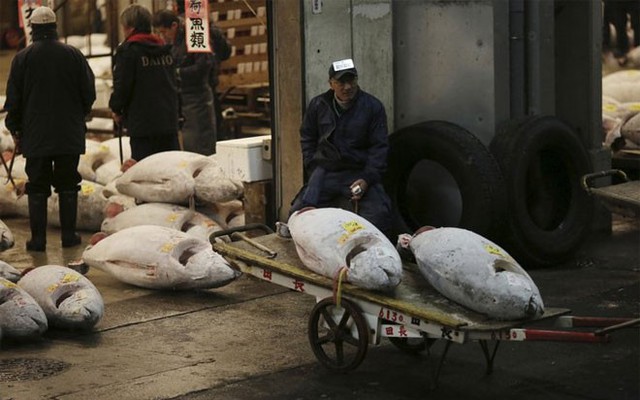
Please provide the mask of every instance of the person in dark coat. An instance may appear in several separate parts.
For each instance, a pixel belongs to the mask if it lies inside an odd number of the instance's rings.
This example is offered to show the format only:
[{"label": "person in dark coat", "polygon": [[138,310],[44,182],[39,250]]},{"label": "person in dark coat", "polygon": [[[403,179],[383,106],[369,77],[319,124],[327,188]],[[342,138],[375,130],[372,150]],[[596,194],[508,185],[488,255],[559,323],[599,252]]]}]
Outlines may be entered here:
[{"label": "person in dark coat", "polygon": [[[228,133],[223,131],[222,126],[223,119],[222,112],[222,105],[217,94],[217,88],[219,81],[220,64],[224,61],[230,58],[232,51],[232,47],[221,29],[211,20],[209,24],[210,41],[214,55],[213,64],[209,78],[209,83],[212,90],[216,127],[216,140],[219,141],[233,138]],[[178,16],[184,18],[185,10],[185,3],[180,0],[177,4],[177,12]]]},{"label": "person in dark coat", "polygon": [[28,176],[26,191],[28,198],[31,238],[26,245],[27,250],[44,251],[46,247],[47,201],[53,185],[59,196],[59,213],[62,235],[62,247],[70,247],[80,244],[80,238],[76,233],[77,205],[77,193],[80,188],[81,176],[77,170],[80,155],[85,152],[86,117],[90,112],[96,97],[94,75],[83,54],[75,48],[58,41],[55,14],[49,7],[38,7],[31,16],[33,44],[18,52],[13,60],[7,84],[6,101],[4,107],[8,112],[4,123],[15,138],[17,150],[22,152],[26,160],[26,172]]},{"label": "person in dark coat", "polygon": [[329,70],[329,90],[311,100],[307,109],[300,129],[302,154],[305,174],[309,178],[292,203],[290,214],[307,206],[320,207],[339,207],[355,211],[388,236],[391,228],[390,211],[390,201],[381,183],[382,177],[386,169],[388,147],[388,131],[386,114],[383,104],[375,97],[359,88],[357,71],[351,59],[333,62]]},{"label": "person in dark coat", "polygon": [[151,34],[152,14],[146,7],[134,3],[123,10],[120,21],[126,36],[124,42],[119,45],[115,53],[113,72],[113,90],[109,103],[115,123],[125,127],[130,138],[131,153],[134,160],[139,161],[150,155],[161,152],[180,149],[178,138],[179,120],[179,96],[177,82],[175,61],[171,53],[171,46],[166,44],[158,36]]},{"label": "person in dark coat", "polygon": [[208,52],[188,53],[185,38],[185,29],[183,20],[170,10],[162,10],[155,14],[153,24],[155,29],[166,42],[172,45],[171,50],[177,69],[182,105],[182,112],[185,118],[185,122],[182,128],[183,150],[208,155],[215,154],[216,142],[216,120],[213,95],[209,80],[214,64],[214,53]]}]

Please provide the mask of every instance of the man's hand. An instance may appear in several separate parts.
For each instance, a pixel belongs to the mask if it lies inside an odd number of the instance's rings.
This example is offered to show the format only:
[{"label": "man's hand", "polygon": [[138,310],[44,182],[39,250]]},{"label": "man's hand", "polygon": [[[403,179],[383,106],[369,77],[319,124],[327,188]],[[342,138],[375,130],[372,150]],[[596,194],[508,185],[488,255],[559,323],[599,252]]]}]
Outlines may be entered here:
[{"label": "man's hand", "polygon": [[368,188],[368,186],[367,182],[363,179],[359,179],[357,180],[351,184],[350,188],[352,196],[351,199],[356,201],[361,199],[364,195],[365,193]]},{"label": "man's hand", "polygon": [[112,118],[119,127],[122,121],[122,116],[123,115],[112,112]]}]

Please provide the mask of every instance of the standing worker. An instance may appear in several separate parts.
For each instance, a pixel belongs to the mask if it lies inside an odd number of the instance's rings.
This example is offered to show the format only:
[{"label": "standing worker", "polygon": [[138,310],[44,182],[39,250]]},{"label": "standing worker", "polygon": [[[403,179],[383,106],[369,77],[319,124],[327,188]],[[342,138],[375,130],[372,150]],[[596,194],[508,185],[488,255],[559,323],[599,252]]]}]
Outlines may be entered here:
[{"label": "standing worker", "polygon": [[171,51],[171,46],[165,45],[162,39],[151,33],[152,21],[152,14],[146,7],[134,3],[123,10],[119,19],[126,38],[116,51],[113,70],[113,91],[109,103],[114,121],[120,127],[125,126],[130,137],[131,155],[134,160],[139,161],[150,155],[164,151],[179,150],[178,132],[179,126],[179,97],[176,73],[176,66]]},{"label": "standing worker", "polygon": [[[230,58],[232,51],[231,45],[220,28],[219,28],[212,19],[209,24],[210,40],[213,52],[213,64],[209,78],[209,83],[212,89],[213,103],[216,125],[216,141],[230,139],[229,135],[221,129],[223,120],[222,111],[222,107],[219,96],[217,94],[217,88],[219,81],[220,64],[224,61]],[[185,3],[180,0],[177,4],[177,10],[178,16],[184,18],[185,12]]]},{"label": "standing worker", "polygon": [[26,160],[25,170],[28,176],[27,188],[31,238],[26,244],[27,250],[46,251],[47,201],[53,185],[59,196],[59,213],[62,235],[62,247],[70,247],[80,244],[81,238],[76,234],[77,194],[80,188],[81,176],[77,170],[79,157],[85,150],[86,117],[89,113],[96,97],[94,75],[85,58],[79,50],[58,41],[56,26],[56,15],[49,7],[38,7],[31,16],[33,44],[18,52],[13,60],[7,85],[6,101],[4,107],[8,112],[5,123],[16,141],[16,150],[23,153]]},{"label": "standing worker", "polygon": [[[311,100],[305,114],[300,131],[303,162],[305,173],[309,178],[292,203],[290,214],[307,206],[320,207],[339,207],[353,210],[372,223],[389,237],[391,228],[390,213],[390,201],[381,183],[386,167],[388,148],[388,133],[386,113],[383,104],[375,97],[358,88],[358,73],[352,60],[346,59],[332,63],[329,72],[329,90]],[[344,203],[350,200],[351,206]]]},{"label": "standing worker", "polygon": [[185,120],[182,130],[183,150],[208,155],[215,154],[216,140],[216,124],[212,89],[209,83],[209,79],[214,63],[213,54],[209,52],[205,53],[188,53],[186,47],[184,22],[176,14],[169,10],[162,10],[155,15],[153,25],[167,43],[172,44],[171,53],[176,64],[182,101],[182,110]]}]

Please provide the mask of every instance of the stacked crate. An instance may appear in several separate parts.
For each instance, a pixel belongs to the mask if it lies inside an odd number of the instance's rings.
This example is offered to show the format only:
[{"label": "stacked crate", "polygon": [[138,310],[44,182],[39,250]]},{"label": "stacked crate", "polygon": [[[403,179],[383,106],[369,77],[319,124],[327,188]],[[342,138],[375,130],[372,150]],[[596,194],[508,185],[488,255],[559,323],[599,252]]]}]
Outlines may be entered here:
[{"label": "stacked crate", "polygon": [[231,57],[220,65],[218,91],[223,92],[233,87],[252,86],[268,86],[269,76],[268,68],[266,0],[218,0],[210,2],[209,10],[211,15],[211,19],[225,34],[232,47]]}]

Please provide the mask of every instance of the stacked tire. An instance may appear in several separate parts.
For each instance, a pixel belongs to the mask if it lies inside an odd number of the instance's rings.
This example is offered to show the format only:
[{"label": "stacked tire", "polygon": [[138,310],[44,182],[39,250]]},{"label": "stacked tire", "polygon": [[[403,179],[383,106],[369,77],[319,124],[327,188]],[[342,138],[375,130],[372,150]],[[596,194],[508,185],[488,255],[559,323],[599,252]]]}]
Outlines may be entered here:
[{"label": "stacked tire", "polygon": [[512,121],[500,129],[488,147],[479,141],[473,134],[461,127],[445,121],[429,121],[404,128],[390,136],[390,148],[385,186],[392,202],[395,234],[412,232],[425,225],[459,227],[473,231],[500,244],[525,268],[558,265],[575,253],[589,231],[593,207],[592,201],[580,186],[580,177],[592,171],[588,154],[574,131],[559,119],[547,116],[535,116]]}]

